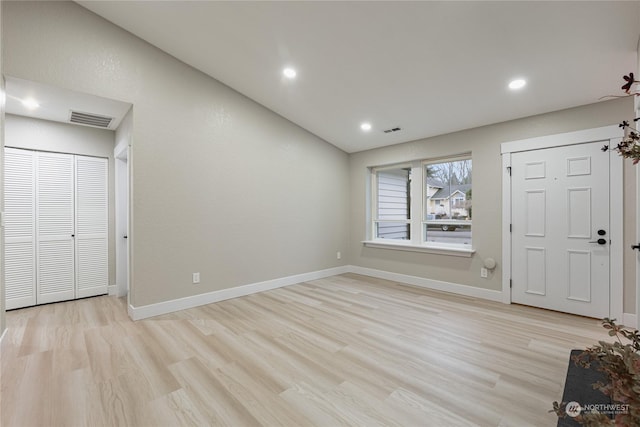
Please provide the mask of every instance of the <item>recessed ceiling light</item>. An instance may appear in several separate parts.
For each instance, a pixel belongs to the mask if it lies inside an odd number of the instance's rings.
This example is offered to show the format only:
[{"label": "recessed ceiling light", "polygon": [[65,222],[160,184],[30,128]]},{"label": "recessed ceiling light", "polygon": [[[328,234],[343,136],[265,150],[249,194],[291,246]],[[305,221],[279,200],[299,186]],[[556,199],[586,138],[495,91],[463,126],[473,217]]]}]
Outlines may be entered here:
[{"label": "recessed ceiling light", "polygon": [[517,90],[522,88],[526,85],[526,81],[523,79],[515,79],[510,82],[508,86],[509,86],[509,88],[513,90]]},{"label": "recessed ceiling light", "polygon": [[33,110],[39,107],[40,106],[38,102],[31,98],[26,99],[22,100],[22,105],[26,108],[30,110]]},{"label": "recessed ceiling light", "polygon": [[371,130],[372,127],[370,123],[365,122],[360,125],[360,127],[363,131],[367,131]]},{"label": "recessed ceiling light", "polygon": [[288,78],[291,79],[295,78],[297,74],[296,70],[292,68],[285,68],[283,71],[283,75]]}]

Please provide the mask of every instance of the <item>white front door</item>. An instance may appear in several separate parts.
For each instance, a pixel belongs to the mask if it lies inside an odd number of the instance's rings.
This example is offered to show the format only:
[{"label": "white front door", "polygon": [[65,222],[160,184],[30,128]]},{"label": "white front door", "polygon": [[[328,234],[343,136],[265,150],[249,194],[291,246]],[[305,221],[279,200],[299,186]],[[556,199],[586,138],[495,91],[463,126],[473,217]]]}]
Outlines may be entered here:
[{"label": "white front door", "polygon": [[602,142],[589,143],[513,153],[511,158],[512,176],[512,302],[591,317],[601,318],[609,316],[609,284],[610,239],[609,210],[609,154],[601,152]]}]

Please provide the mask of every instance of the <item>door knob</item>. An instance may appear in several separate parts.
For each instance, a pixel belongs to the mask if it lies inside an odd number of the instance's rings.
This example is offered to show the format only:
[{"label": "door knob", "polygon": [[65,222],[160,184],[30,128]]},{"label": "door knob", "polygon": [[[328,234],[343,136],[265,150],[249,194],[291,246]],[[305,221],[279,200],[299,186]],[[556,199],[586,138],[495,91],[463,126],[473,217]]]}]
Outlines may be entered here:
[{"label": "door knob", "polygon": [[591,241],[588,243],[596,243],[600,245],[605,245],[607,241],[605,240],[607,239],[601,238],[595,241]]},{"label": "door knob", "polygon": [[126,239],[129,237],[126,235],[124,235],[123,238]]},{"label": "door knob", "polygon": [[639,250],[640,252],[640,244],[636,244],[638,245],[633,245],[632,244],[631,249],[635,250]]}]

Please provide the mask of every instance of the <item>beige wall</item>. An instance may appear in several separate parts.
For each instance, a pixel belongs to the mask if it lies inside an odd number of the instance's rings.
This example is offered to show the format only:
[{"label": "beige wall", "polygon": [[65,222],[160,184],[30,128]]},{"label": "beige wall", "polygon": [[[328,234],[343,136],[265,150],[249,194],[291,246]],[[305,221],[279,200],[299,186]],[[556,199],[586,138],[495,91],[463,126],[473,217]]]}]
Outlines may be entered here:
[{"label": "beige wall", "polygon": [[[229,88],[179,61],[74,3],[68,2],[2,2],[5,74],[11,76],[132,103],[134,109],[131,159],[132,179],[132,264],[131,304],[140,306],[271,279],[344,265],[344,260],[336,260],[336,251],[346,252],[348,219],[348,155]],[[191,284],[192,272],[201,272],[201,285]]]},{"label": "beige wall", "polygon": [[115,264],[114,227],[115,211],[114,186],[114,162],[113,153],[115,142],[115,131],[106,130],[36,119],[28,117],[7,114],[5,121],[5,146],[17,148],[75,154],[107,158],[109,162],[109,267],[109,284],[113,285],[115,281]]},{"label": "beige wall", "polygon": [[[436,280],[495,290],[500,290],[502,269],[501,223],[502,182],[500,146],[503,142],[615,124],[630,117],[633,112],[633,99],[625,98],[482,127],[388,147],[356,153],[350,156],[351,190],[351,210],[349,258],[350,264]],[[366,237],[366,189],[367,167],[414,160],[449,156],[472,151],[473,167],[473,189],[474,211],[473,246],[477,252],[472,258],[466,258],[363,247],[361,242]],[[485,279],[480,278],[480,269],[487,256],[498,260],[498,268]],[[632,289],[625,289],[625,299],[634,293]],[[631,313],[635,311],[630,307],[626,307]]]}]

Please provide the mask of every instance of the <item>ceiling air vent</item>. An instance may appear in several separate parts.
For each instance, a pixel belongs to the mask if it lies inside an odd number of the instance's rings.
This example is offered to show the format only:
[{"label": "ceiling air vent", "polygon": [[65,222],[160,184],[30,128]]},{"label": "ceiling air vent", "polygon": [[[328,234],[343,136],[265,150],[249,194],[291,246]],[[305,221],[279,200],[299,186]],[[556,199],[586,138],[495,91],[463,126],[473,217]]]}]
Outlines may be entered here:
[{"label": "ceiling air vent", "polygon": [[75,111],[71,111],[71,113],[69,121],[72,123],[90,126],[102,128],[108,128],[114,118],[110,117],[104,116],[88,113],[84,113]]},{"label": "ceiling air vent", "polygon": [[382,132],[386,133],[390,133],[399,131],[402,129],[399,127],[394,127],[396,128],[387,129]]}]

